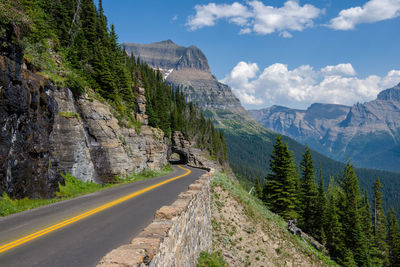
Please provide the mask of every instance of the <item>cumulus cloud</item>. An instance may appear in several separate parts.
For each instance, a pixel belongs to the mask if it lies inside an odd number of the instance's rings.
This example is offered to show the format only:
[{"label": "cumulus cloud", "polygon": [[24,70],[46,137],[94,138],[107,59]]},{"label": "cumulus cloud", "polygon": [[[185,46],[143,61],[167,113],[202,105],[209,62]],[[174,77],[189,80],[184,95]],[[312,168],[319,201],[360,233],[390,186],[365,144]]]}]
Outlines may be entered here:
[{"label": "cumulus cloud", "polygon": [[370,0],[361,7],[359,6],[354,7],[340,11],[339,15],[331,20],[328,26],[331,28],[338,30],[350,30],[355,29],[356,24],[367,23],[371,23],[394,18],[400,16],[400,0]]},{"label": "cumulus cloud", "polygon": [[247,19],[252,16],[247,7],[239,3],[235,2],[232,4],[220,4],[210,3],[207,5],[195,5],[196,15],[192,16],[189,16],[188,22],[187,24],[191,30],[195,30],[207,26],[213,26],[218,19],[228,19],[232,23],[242,26],[247,23]]},{"label": "cumulus cloud", "polygon": [[333,66],[327,66],[321,69],[321,72],[326,75],[335,75],[352,76],[356,75],[356,73],[353,67],[350,63],[345,63],[347,64],[340,64]]},{"label": "cumulus cloud", "polygon": [[381,90],[392,87],[400,82],[400,70],[392,70],[388,72],[386,76],[382,77],[375,75],[371,75],[365,78],[358,78],[354,69],[350,63],[340,64],[332,66],[327,66],[317,70],[308,65],[303,65],[292,70],[288,69],[287,65],[279,63],[272,64],[261,71],[256,63],[244,62],[239,62],[233,69],[221,82],[225,83],[231,86],[233,91],[247,108],[256,108],[267,107],[273,105],[281,105],[296,108],[306,108],[311,104],[317,102],[351,105],[357,102],[363,102],[373,100]]},{"label": "cumulus cloud", "polygon": [[278,31],[281,37],[288,38],[293,37],[289,31],[302,31],[306,28],[313,26],[313,20],[319,16],[324,11],[309,4],[300,6],[298,0],[289,0],[281,7],[266,6],[260,1],[255,0],[249,1],[244,5],[236,2],[230,5],[228,4],[218,4],[212,3],[205,5],[195,5],[196,14],[189,17],[186,25],[192,30],[196,30],[208,26],[214,26],[218,20],[225,19],[230,23],[235,24],[241,27],[240,34],[248,34],[253,32],[260,34],[270,34]]}]

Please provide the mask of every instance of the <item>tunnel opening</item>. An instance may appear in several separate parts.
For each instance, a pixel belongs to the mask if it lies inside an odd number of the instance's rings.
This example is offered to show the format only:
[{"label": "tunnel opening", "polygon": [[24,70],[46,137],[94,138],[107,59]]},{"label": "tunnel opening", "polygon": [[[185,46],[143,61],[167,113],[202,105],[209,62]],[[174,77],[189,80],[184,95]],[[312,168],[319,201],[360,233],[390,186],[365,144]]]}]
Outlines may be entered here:
[{"label": "tunnel opening", "polygon": [[171,164],[187,164],[188,162],[188,157],[186,153],[180,150],[179,150],[172,148],[171,148],[169,152],[168,161]]}]

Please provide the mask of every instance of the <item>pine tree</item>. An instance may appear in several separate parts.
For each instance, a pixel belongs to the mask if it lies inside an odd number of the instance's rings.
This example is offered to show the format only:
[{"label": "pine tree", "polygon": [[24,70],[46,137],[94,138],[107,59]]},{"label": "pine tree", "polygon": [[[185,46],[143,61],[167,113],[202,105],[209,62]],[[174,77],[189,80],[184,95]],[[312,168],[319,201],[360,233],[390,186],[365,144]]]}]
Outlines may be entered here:
[{"label": "pine tree", "polygon": [[315,182],[314,166],[312,157],[310,149],[306,146],[301,165],[302,174],[300,186],[300,203],[301,208],[300,227],[307,233],[313,236],[317,233],[317,207],[318,191]]},{"label": "pine tree", "polygon": [[368,248],[368,252],[371,256],[371,251],[374,249],[373,244],[374,246],[373,239],[372,226],[371,207],[369,203],[367,190],[366,192],[365,190],[364,195],[364,196],[362,200],[361,211],[361,218],[362,226],[366,239]]},{"label": "pine tree", "polygon": [[352,251],[354,259],[359,266],[368,266],[370,263],[367,240],[362,228],[362,220],[360,208],[362,199],[359,190],[358,180],[353,167],[348,161],[342,173],[341,179],[339,182],[342,191],[341,204],[343,230],[345,235],[345,244],[348,249]]},{"label": "pine tree", "polygon": [[337,260],[344,259],[344,255],[345,249],[343,227],[340,219],[339,208],[339,194],[340,190],[334,183],[333,177],[332,179],[331,177],[327,192],[326,201],[327,199],[325,216],[323,222],[323,227],[326,237],[326,246],[331,256],[332,257]]},{"label": "pine tree", "polygon": [[316,235],[317,240],[323,244],[326,242],[326,237],[323,224],[326,214],[325,210],[326,208],[326,195],[324,187],[324,182],[322,172],[322,167],[320,167],[319,183],[318,190],[318,195],[316,205],[316,219],[315,223]]},{"label": "pine tree", "polygon": [[294,219],[298,217],[298,192],[297,194],[298,179],[297,168],[294,162],[293,156],[286,143],[282,144],[282,136],[277,135],[270,161],[270,167],[271,173],[268,177],[263,190],[263,195],[267,205],[274,212],[280,215],[286,219]]},{"label": "pine tree", "polygon": [[398,220],[396,219],[394,210],[395,209],[391,208],[388,213],[387,227],[388,231],[387,239],[388,243],[389,251],[389,265],[392,266],[400,266],[400,237]]},{"label": "pine tree", "polygon": [[378,176],[374,184],[374,188],[373,211],[373,233],[374,247],[376,248],[373,252],[372,258],[375,265],[387,265],[388,261],[388,249],[386,241],[386,220],[382,204],[382,195],[381,191],[382,187],[379,177]]}]

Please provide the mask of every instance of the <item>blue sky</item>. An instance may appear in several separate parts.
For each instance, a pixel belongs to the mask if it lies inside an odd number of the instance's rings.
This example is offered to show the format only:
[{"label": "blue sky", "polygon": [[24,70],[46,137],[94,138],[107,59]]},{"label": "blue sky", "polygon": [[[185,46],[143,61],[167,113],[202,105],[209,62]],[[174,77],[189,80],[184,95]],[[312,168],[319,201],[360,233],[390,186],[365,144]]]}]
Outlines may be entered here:
[{"label": "blue sky", "polygon": [[379,91],[400,82],[400,55],[399,51],[400,37],[400,0],[366,0],[362,1],[322,0],[280,1],[276,0],[240,1],[174,1],[148,0],[144,1],[120,0],[103,0],[103,6],[110,23],[114,23],[121,42],[149,43],[169,39],[182,46],[197,45],[207,56],[212,71],[218,78],[232,87],[234,92],[247,108],[258,108],[276,104],[299,108],[304,108],[313,102],[322,102],[344,104],[351,104],[374,99]]}]

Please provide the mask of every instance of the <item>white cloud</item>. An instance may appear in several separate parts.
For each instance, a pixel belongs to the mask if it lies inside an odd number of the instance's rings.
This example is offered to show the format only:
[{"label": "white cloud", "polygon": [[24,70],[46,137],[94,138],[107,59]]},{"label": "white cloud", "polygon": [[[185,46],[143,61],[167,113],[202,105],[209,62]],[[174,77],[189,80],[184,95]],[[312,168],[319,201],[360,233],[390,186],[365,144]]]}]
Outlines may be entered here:
[{"label": "white cloud", "polygon": [[232,87],[233,91],[247,108],[256,108],[267,107],[273,105],[281,105],[296,108],[306,108],[311,104],[317,102],[351,105],[357,102],[363,102],[373,100],[381,90],[392,87],[400,82],[400,70],[393,70],[388,72],[386,76],[380,77],[376,75],[372,75],[365,78],[360,78],[356,77],[356,72],[350,63],[340,64],[332,66],[327,66],[317,70],[308,65],[303,65],[292,70],[288,69],[287,65],[279,63],[272,64],[264,69],[261,73],[257,64],[253,63],[239,62],[227,76],[221,81]]},{"label": "white cloud", "polygon": [[261,1],[253,1],[249,3],[254,13],[254,20],[253,31],[262,34],[268,34],[277,31],[293,30],[294,31],[301,31],[313,25],[313,20],[320,15],[322,11],[312,5],[307,4],[303,6],[299,5],[298,1],[288,0],[290,1],[285,2],[284,6],[280,8],[276,8],[271,6],[265,6]]},{"label": "white cloud", "polygon": [[356,73],[353,67],[350,63],[345,63],[347,64],[340,64],[333,66],[327,66],[321,69],[321,72],[326,75],[337,75],[352,76],[356,75]]},{"label": "white cloud", "polygon": [[338,30],[350,30],[355,29],[356,24],[367,23],[371,23],[394,18],[400,16],[400,0],[370,0],[361,7],[359,6],[354,7],[340,11],[339,15],[330,21],[329,27]]},{"label": "white cloud", "polygon": [[241,27],[240,34],[248,34],[252,32],[259,34],[270,34],[278,31],[281,37],[288,38],[293,37],[289,31],[300,31],[313,26],[313,19],[317,18],[324,11],[309,4],[300,6],[298,0],[289,0],[281,7],[266,6],[260,1],[254,0],[248,1],[245,5],[235,2],[231,5],[227,4],[219,4],[211,3],[207,5],[195,5],[196,14],[189,17],[186,25],[192,30],[196,30],[208,26],[214,26],[219,19],[226,19],[230,23],[235,24]]},{"label": "white cloud", "polygon": [[280,32],[279,35],[280,36],[284,38],[291,38],[292,36],[292,34],[287,31],[282,31],[284,32]]},{"label": "white cloud", "polygon": [[196,15],[194,16],[190,16],[187,24],[191,30],[195,30],[207,26],[211,26],[215,25],[216,20],[224,18],[229,19],[231,23],[237,24],[241,26],[245,24],[247,20],[251,15],[247,7],[239,3],[235,2],[231,5],[225,4],[219,4],[211,3],[207,5],[195,5]]}]

